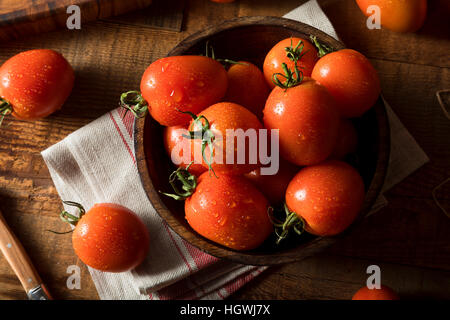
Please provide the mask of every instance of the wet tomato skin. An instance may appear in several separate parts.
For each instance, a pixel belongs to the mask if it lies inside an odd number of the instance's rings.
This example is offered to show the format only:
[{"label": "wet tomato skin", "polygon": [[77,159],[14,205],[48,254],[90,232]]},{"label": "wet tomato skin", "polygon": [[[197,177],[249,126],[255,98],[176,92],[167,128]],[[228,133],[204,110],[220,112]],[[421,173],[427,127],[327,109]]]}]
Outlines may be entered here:
[{"label": "wet tomato skin", "polygon": [[[217,134],[214,143],[214,155],[221,154],[222,160],[222,164],[215,161],[212,163],[212,167],[217,174],[229,174],[240,175],[251,171],[259,167],[260,163],[258,157],[256,157],[256,163],[250,163],[250,148],[249,139],[245,139],[245,147],[241,149],[238,146],[238,139],[234,137],[234,151],[229,153],[235,158],[233,163],[227,162],[227,141],[231,136],[227,136],[227,130],[243,130],[240,132],[246,132],[250,130],[254,131],[256,135],[256,143],[258,143],[260,129],[263,129],[263,125],[255,115],[245,107],[234,103],[226,102],[220,102],[209,107],[200,113],[199,116],[204,116],[209,122],[213,133]],[[193,139],[191,143],[191,151],[194,158],[196,150],[201,150],[201,139]],[[245,159],[244,163],[238,163],[237,159],[240,152],[245,152]],[[193,132],[202,129],[192,121],[189,127]],[[205,153],[206,159],[210,158],[209,148],[206,147]],[[209,168],[207,163],[203,159],[202,163],[205,168]]]},{"label": "wet tomato skin", "polygon": [[286,63],[288,68],[292,71],[295,70],[294,66],[295,66],[294,62],[287,57],[286,53],[286,49],[292,46],[295,47],[301,40],[304,46],[302,53],[305,53],[297,63],[298,68],[299,68],[305,77],[310,77],[314,66],[318,59],[317,51],[313,44],[312,44],[307,40],[300,38],[294,37],[283,40],[277,43],[268,53],[265,58],[263,65],[263,70],[266,81],[270,88],[276,87],[272,80],[275,73],[285,74],[282,68],[282,63]]},{"label": "wet tomato skin", "polygon": [[306,167],[300,170],[290,183],[286,192],[286,203],[289,209],[305,220],[305,230],[312,234],[320,236],[330,236],[338,234],[345,230],[355,219],[359,213],[364,200],[364,184],[362,178],[356,170],[345,162],[334,160],[329,160],[313,166]]},{"label": "wet tomato skin", "polygon": [[269,88],[262,72],[258,67],[251,63],[246,61],[239,61],[239,64],[234,64],[227,70],[228,78],[228,87],[227,92],[223,100],[229,102],[233,102],[241,105],[247,108],[260,118],[262,118],[262,111],[264,107],[266,99],[269,94]]},{"label": "wet tomato skin", "polygon": [[354,50],[348,49],[344,49],[324,55],[316,64],[313,69],[311,77],[327,88],[330,93],[336,101],[336,105],[342,116],[349,118],[360,117],[374,105],[378,98],[381,92],[380,81],[377,72],[368,59],[364,55]]},{"label": "wet tomato skin", "polygon": [[189,115],[181,113],[180,111],[188,111],[197,114],[207,107],[221,100],[225,94],[227,88],[228,80],[226,71],[220,63],[210,58],[202,56],[172,56],[157,60],[148,67],[142,76],[140,88],[142,96],[148,102],[150,115],[163,126],[186,125],[191,119]]},{"label": "wet tomato skin", "polygon": [[[186,158],[182,150],[190,150],[191,141],[183,136],[188,134],[187,126],[173,126],[169,127],[165,127],[163,132],[165,149],[168,155],[171,159],[173,163],[179,163],[179,167],[186,168],[194,159],[192,156],[192,151]],[[207,170],[202,164],[193,163],[189,168],[189,172],[196,176],[200,175]],[[180,151],[177,153],[171,154],[175,147],[178,147]],[[198,158],[201,159],[201,152]]]},{"label": "wet tomato skin", "polygon": [[34,120],[43,118],[60,109],[70,94],[72,90],[74,82],[74,71],[66,59],[59,53],[53,50],[47,49],[36,49],[19,53],[6,61],[0,68],[0,96],[10,102],[12,106],[12,115],[18,119],[29,120]]},{"label": "wet tomato skin", "polygon": [[146,256],[149,249],[149,235],[146,227],[138,216],[130,210],[120,205],[107,203],[96,204],[81,218],[73,232],[72,238],[73,248],[80,259],[87,265],[95,269],[106,272],[122,272],[133,269],[142,263]]},{"label": "wet tomato skin", "polygon": [[261,192],[254,187],[248,180],[241,176],[221,175],[217,178],[206,172],[200,176],[196,190],[185,202],[185,212],[188,223],[196,232],[208,239],[235,250],[251,250],[261,245],[272,232],[273,228],[267,213],[268,207],[268,202]]},{"label": "wet tomato skin", "polygon": [[335,145],[339,124],[339,114],[336,109],[334,100],[325,88],[310,78],[306,78],[301,84],[286,90],[276,86],[272,91],[267,100],[264,111],[264,124],[266,129],[279,129],[279,137],[280,155],[286,160],[299,166],[310,165],[323,161],[330,155]]},{"label": "wet tomato skin", "polygon": [[399,300],[399,298],[397,294],[389,287],[382,284],[380,289],[370,289],[366,287],[368,286],[363,287],[356,292],[352,298],[352,300]]}]

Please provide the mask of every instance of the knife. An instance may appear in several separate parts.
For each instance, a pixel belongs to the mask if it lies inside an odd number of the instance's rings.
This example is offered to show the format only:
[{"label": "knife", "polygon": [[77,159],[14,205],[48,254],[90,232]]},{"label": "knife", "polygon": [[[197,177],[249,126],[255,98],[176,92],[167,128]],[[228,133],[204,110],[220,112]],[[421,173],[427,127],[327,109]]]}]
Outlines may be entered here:
[{"label": "knife", "polygon": [[33,265],[31,261],[17,237],[16,237],[8,226],[0,210],[0,249],[20,281],[26,292],[29,299],[32,300],[51,300],[52,298]]}]

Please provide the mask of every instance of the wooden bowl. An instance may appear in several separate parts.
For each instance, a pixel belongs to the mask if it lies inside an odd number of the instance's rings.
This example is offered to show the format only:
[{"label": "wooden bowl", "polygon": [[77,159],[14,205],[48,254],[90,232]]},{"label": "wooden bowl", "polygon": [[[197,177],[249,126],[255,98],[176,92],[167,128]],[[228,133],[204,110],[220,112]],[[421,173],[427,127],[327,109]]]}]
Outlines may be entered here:
[{"label": "wooden bowl", "polygon": [[[143,186],[151,202],[158,213],[177,234],[196,247],[214,256],[249,265],[271,265],[297,261],[319,252],[339,239],[342,235],[331,237],[317,237],[309,235],[292,239],[281,246],[275,247],[270,240],[256,250],[245,252],[240,252],[232,250],[208,240],[196,233],[187,223],[184,212],[184,202],[178,202],[160,194],[158,190],[171,191],[168,181],[169,174],[174,170],[163,146],[162,127],[148,115],[144,118],[137,118],[135,124],[135,145],[137,164]],[[308,40],[312,34],[328,46],[337,49],[345,48],[343,44],[319,30],[302,23],[275,17],[245,17],[235,19],[189,36],[169,52],[168,56],[178,55],[203,54],[207,40],[214,47],[216,56],[236,60],[247,60],[261,67],[266,54],[278,41],[295,35]],[[361,219],[367,214],[380,192],[383,184],[389,159],[390,141],[389,127],[385,107],[380,98],[373,108],[354,122],[359,134],[359,144],[357,153],[359,165],[358,169],[363,178],[366,188],[365,202],[358,219],[350,228],[356,227]]]}]

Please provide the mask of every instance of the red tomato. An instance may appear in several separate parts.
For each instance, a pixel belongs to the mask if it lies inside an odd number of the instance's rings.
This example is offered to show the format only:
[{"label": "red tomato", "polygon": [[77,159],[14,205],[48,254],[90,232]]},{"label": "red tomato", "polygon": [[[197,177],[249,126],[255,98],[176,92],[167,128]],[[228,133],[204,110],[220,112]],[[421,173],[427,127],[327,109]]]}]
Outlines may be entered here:
[{"label": "red tomato", "polygon": [[93,268],[101,271],[110,272],[123,272],[134,268],[141,264],[145,258],[149,248],[149,237],[147,229],[139,217],[130,210],[120,205],[107,203],[95,204],[78,222],[73,232],[72,239],[73,247],[77,255],[84,263]]},{"label": "red tomato", "polygon": [[27,120],[33,120],[45,117],[62,107],[72,90],[74,82],[74,71],[66,59],[59,53],[55,51],[47,49],[37,49],[20,53],[12,57],[3,64],[0,68],[0,96],[11,104],[12,115],[17,118]]},{"label": "red tomato", "polygon": [[241,176],[220,175],[218,179],[207,172],[200,176],[195,192],[185,201],[185,212],[188,223],[198,233],[208,239],[235,250],[251,250],[261,245],[273,231],[272,224],[267,214],[268,202],[261,192],[254,187],[248,180]]},{"label": "red tomato", "polygon": [[354,168],[344,162],[332,160],[313,166],[306,167],[300,170],[290,183],[286,192],[286,204],[290,211],[295,213],[305,221],[305,230],[312,234],[322,236],[330,236],[335,235],[345,230],[356,218],[362,206],[364,199],[364,184],[360,175]]},{"label": "red tomato", "polygon": [[333,151],[330,158],[335,159],[343,159],[347,155],[356,152],[358,141],[358,137],[357,132],[354,126],[350,120],[346,119],[341,119],[341,120],[338,132],[337,140]]},{"label": "red tomato", "polygon": [[[244,142],[244,148],[239,148],[238,137],[227,133],[227,130],[241,130],[244,134],[248,130],[254,133],[256,144],[258,143],[259,131],[263,126],[256,116],[247,109],[240,105],[228,102],[222,102],[210,106],[198,115],[206,118],[209,122],[210,126],[210,130],[215,136],[213,144],[214,148],[213,153],[214,157],[221,158],[222,161],[214,161],[211,166],[214,171],[219,173],[236,174],[241,174],[249,172],[260,166],[257,152],[251,154],[250,139],[246,139],[242,133],[241,137]],[[202,141],[199,138],[192,140],[191,152],[194,157],[197,150],[201,150]],[[193,131],[201,131],[201,126],[193,120],[188,128]],[[232,139],[234,142],[234,148],[227,157],[227,147]],[[211,154],[207,146],[205,152],[206,159],[210,159]],[[238,156],[243,155],[244,163],[238,163]],[[210,166],[203,160],[203,164],[207,169]],[[234,163],[227,161],[232,155]],[[256,163],[251,161],[254,155],[256,158]],[[202,121],[203,125],[206,122]]]},{"label": "red tomato", "polygon": [[247,108],[260,118],[262,118],[262,111],[264,107],[266,99],[269,94],[269,88],[262,72],[258,67],[248,62],[240,61],[240,64],[235,64],[230,67],[228,71],[228,87],[227,92],[224,98],[224,101],[233,102],[241,105]]},{"label": "red tomato", "polygon": [[301,166],[306,165],[311,165],[325,160],[331,153],[335,145],[339,124],[339,116],[336,110],[334,100],[325,88],[312,79],[306,78],[301,84],[286,90],[279,87],[274,88],[267,100],[264,111],[264,124],[267,129],[279,129],[279,133],[280,153],[283,158],[293,163]]},{"label": "red tomato", "polygon": [[[185,168],[194,160],[191,156],[191,153],[187,155],[189,157],[184,157],[183,150],[190,150],[190,140],[182,136],[184,135],[188,135],[188,129],[184,126],[173,126],[171,127],[165,127],[163,135],[164,137],[164,145],[167,153],[171,159],[174,164],[179,164],[180,167]],[[197,176],[201,175],[204,172],[208,170],[201,164],[192,163],[192,164],[189,168],[189,172]],[[175,147],[178,147],[179,151],[180,152],[171,154]]]},{"label": "red tomato", "polygon": [[356,292],[352,298],[352,300],[399,300],[398,296],[392,289],[387,286],[381,285],[381,289],[368,289],[367,287],[363,287]]},{"label": "red tomato", "polygon": [[207,107],[221,100],[225,94],[227,87],[227,73],[220,63],[210,58],[201,56],[173,56],[160,59],[154,62],[147,68],[142,77],[140,89],[143,97],[147,102],[149,106],[149,111],[153,118],[162,125],[168,126],[183,125],[188,124],[190,116],[179,111],[189,111],[195,114],[200,112]]},{"label": "red tomato", "polygon": [[286,190],[290,182],[295,175],[300,169],[300,168],[289,163],[281,160],[279,170],[275,175],[261,175],[261,170],[257,169],[245,174],[246,179],[247,178],[264,194],[271,204],[278,204],[283,202],[285,197]]},{"label": "red tomato", "polygon": [[[298,59],[297,65],[300,71],[302,71],[303,75],[309,77],[311,74],[314,66],[318,59],[317,50],[309,41],[304,39],[294,37],[285,39],[277,43],[269,52],[266,56],[263,66],[264,75],[268,84],[269,84],[270,88],[276,87],[272,80],[275,73],[280,73],[284,74],[282,67],[282,63],[286,63],[288,68],[293,71],[295,64],[293,60],[289,59],[286,48],[290,48],[294,49],[298,45],[300,41],[303,46],[303,50],[299,54],[305,54]],[[301,44],[299,48],[301,48]]]},{"label": "red tomato", "polygon": [[354,50],[348,49],[344,49],[339,51],[330,53],[322,57],[316,64],[312,73],[312,77],[328,89],[328,90],[337,102],[337,106],[342,116],[350,118],[353,117],[359,117],[373,106],[378,98],[381,91],[379,78],[376,71],[368,59],[364,55]]},{"label": "red tomato", "polygon": [[426,18],[427,8],[427,0],[399,0],[395,1],[389,0],[356,0],[356,2],[363,13],[367,16],[373,15],[372,11],[367,12],[367,7],[374,5],[378,6],[380,9],[380,21],[383,26],[393,31],[400,32],[414,32],[421,28]]}]

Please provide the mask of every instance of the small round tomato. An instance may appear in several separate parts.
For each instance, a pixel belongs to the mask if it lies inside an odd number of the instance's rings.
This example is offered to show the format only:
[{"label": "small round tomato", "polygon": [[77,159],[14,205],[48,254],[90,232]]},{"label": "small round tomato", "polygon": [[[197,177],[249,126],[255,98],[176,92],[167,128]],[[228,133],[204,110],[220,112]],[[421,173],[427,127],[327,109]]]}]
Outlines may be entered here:
[{"label": "small round tomato", "polygon": [[380,19],[381,25],[393,31],[400,32],[414,32],[421,28],[426,18],[427,8],[427,0],[403,0],[399,1],[385,0],[356,0],[356,2],[363,13],[367,16],[373,15],[373,11],[367,9],[371,6],[378,6],[380,10]]},{"label": "small round tomato", "polygon": [[79,219],[73,232],[72,239],[73,247],[78,257],[87,265],[95,269],[106,272],[121,272],[133,269],[142,263],[149,249],[149,235],[146,227],[138,216],[130,210],[120,205],[108,203],[96,204],[85,214]]},{"label": "small round tomato", "polygon": [[266,240],[273,230],[272,224],[267,214],[268,206],[268,201],[259,190],[252,185],[250,181],[241,176],[221,175],[217,178],[207,172],[200,176],[195,192],[185,201],[185,215],[190,226],[201,235],[210,240],[235,250],[250,250],[258,247]]},{"label": "small round tomato", "polygon": [[357,132],[354,126],[350,120],[346,119],[341,119],[341,120],[338,132],[336,144],[330,157],[332,159],[338,159],[336,160],[342,159],[348,154],[356,152],[358,141],[358,137]]},{"label": "small round tomato", "polygon": [[[213,136],[212,140],[212,144],[208,144],[205,149],[205,157],[209,163],[202,159],[203,165],[207,168],[212,168],[215,172],[220,173],[233,174],[237,175],[249,172],[260,166],[257,149],[260,129],[263,129],[263,126],[256,116],[243,106],[234,103],[226,102],[222,102],[210,106],[198,115],[199,119],[203,117],[208,120],[208,131],[204,127],[206,123],[204,119],[199,121],[193,120],[188,129],[194,132],[205,131],[204,137]],[[193,139],[191,149],[192,155],[195,159],[195,153],[202,149],[203,139]],[[213,147],[212,160],[209,145]]]},{"label": "small round tomato", "polygon": [[278,73],[285,74],[282,68],[282,64],[285,63],[290,70],[294,71],[295,67],[295,60],[297,60],[297,66],[304,76],[310,77],[313,69],[313,68],[318,59],[317,50],[309,41],[301,38],[294,37],[285,39],[277,43],[267,54],[263,66],[263,73],[270,88],[274,88],[273,77],[274,74]]},{"label": "small round tomato", "polygon": [[259,68],[249,62],[241,61],[237,64],[233,64],[228,70],[228,87],[227,92],[223,100],[225,101],[237,103],[247,108],[260,118],[262,118],[262,111],[264,107],[266,99],[269,94],[269,88],[263,74]]},{"label": "small round tomato", "polygon": [[346,163],[334,160],[330,160],[317,165],[306,167],[300,170],[290,183],[286,192],[286,204],[290,211],[295,213],[305,221],[305,230],[312,234],[320,236],[331,236],[342,232],[355,220],[362,206],[364,199],[364,184],[362,179],[358,172],[352,167]]},{"label": "small round tomato", "polygon": [[312,73],[312,78],[316,80],[321,84],[326,87],[337,103],[337,107],[343,117],[351,118],[360,116],[372,107],[375,103],[379,96],[381,91],[380,82],[376,71],[368,59],[364,55],[354,50],[348,49],[344,49],[324,55],[316,64]]},{"label": "small round tomato", "polygon": [[299,166],[310,165],[323,161],[330,155],[335,145],[339,124],[339,115],[336,109],[334,100],[325,88],[310,78],[305,78],[301,84],[286,90],[279,87],[273,89],[267,100],[264,111],[264,124],[266,129],[279,129],[279,143],[280,153],[283,158]]},{"label": "small round tomato", "polygon": [[274,175],[261,175],[261,169],[259,168],[248,173],[244,175],[248,179],[264,194],[271,204],[279,204],[283,202],[285,196],[286,190],[289,184],[292,179],[300,169],[300,168],[285,161],[281,161],[280,163],[278,172]]},{"label": "small round tomato", "polygon": [[182,113],[187,111],[197,114],[207,107],[221,100],[225,94],[227,89],[227,73],[221,64],[213,59],[202,56],[172,56],[157,60],[148,67],[142,76],[140,88],[142,96],[148,104],[149,111],[152,117],[162,125],[167,126],[186,125],[189,121],[189,115]]},{"label": "small round tomato", "polygon": [[37,49],[19,53],[8,60],[0,67],[0,97],[6,100],[4,104],[9,103],[8,110],[2,110],[1,113],[5,114],[11,112],[14,117],[25,120],[33,120],[43,118],[60,109],[70,94],[72,90],[74,82],[74,71],[66,59],[59,53],[53,50],[45,49]]},{"label": "small round tomato", "polygon": [[375,289],[370,289],[366,287],[363,287],[356,292],[352,298],[352,300],[399,300],[398,296],[392,289],[387,286],[383,285],[382,284],[380,289],[373,288]]},{"label": "small round tomato", "polygon": [[[165,127],[163,135],[164,137],[164,145],[167,153],[171,159],[174,164],[180,167],[185,168],[194,160],[191,155],[193,153],[189,153],[186,155],[184,155],[183,150],[190,150],[191,144],[190,140],[182,136],[188,134],[187,126],[173,126],[171,127]],[[207,170],[202,164],[192,163],[190,167],[189,166],[189,171],[196,176],[198,176]],[[176,148],[175,152],[172,151]]]}]

